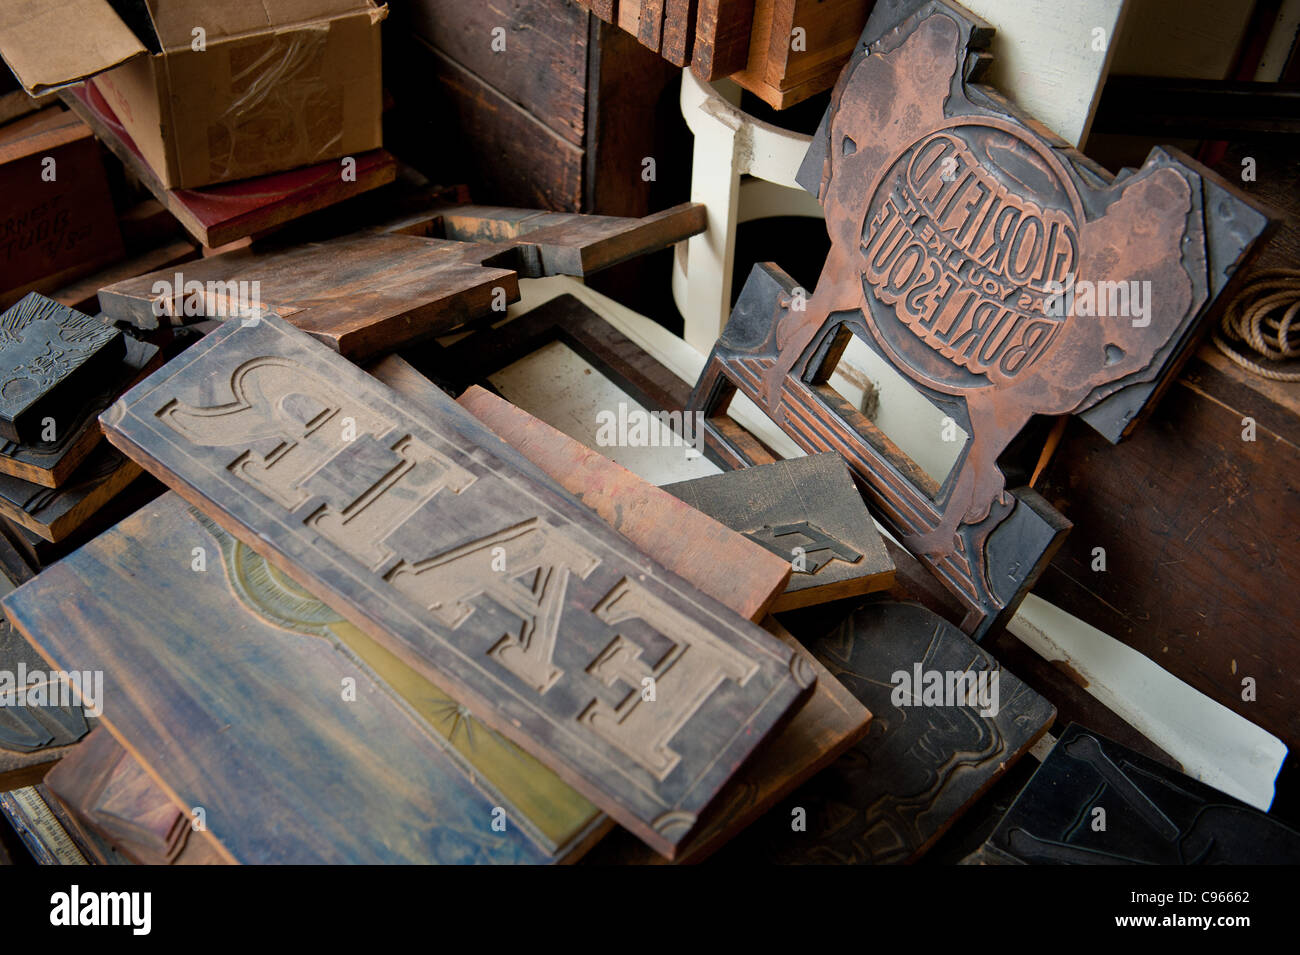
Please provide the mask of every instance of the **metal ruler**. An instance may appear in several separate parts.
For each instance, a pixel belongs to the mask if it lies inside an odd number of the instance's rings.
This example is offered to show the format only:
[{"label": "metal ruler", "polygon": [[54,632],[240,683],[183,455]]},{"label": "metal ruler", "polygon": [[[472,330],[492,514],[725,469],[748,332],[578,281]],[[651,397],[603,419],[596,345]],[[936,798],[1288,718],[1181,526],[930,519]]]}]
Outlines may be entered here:
[{"label": "metal ruler", "polygon": [[35,787],[28,787],[0,794],[0,807],[38,863],[45,865],[88,865],[89,863]]}]

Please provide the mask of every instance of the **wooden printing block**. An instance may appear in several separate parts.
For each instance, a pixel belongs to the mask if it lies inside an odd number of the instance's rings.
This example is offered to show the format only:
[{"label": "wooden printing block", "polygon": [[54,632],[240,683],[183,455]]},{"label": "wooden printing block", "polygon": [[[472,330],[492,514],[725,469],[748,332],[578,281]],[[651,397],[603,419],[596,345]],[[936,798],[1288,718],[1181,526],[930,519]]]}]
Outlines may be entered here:
[{"label": "wooden printing block", "polygon": [[[953,3],[926,0],[897,23],[884,23],[885,7],[878,7],[842,76],[798,177],[824,206],[832,251],[810,296],[773,264],[755,266],[693,392],[691,408],[702,411],[730,466],[747,463],[747,451],[721,431],[726,407],[737,390],[750,398],[805,450],[841,452],[875,510],[901,542],[937,575],[967,609],[962,628],[979,639],[1018,606],[1070,525],[1025,483],[1034,464],[1036,423],[1050,416],[1076,414],[1113,443],[1129,433],[1183,361],[1209,313],[1274,223],[1218,176],[1173,149],[1155,148],[1142,168],[1111,176],[979,82],[992,29]],[[968,437],[946,479],[932,476],[827,383],[845,348],[855,337]]]},{"label": "wooden printing block", "polygon": [[41,440],[46,418],[66,420],[87,387],[98,388],[125,355],[124,334],[102,321],[75,311],[34,292],[0,315],[0,438],[15,442],[30,443]]},{"label": "wooden printing block", "polygon": [[[674,862],[686,864],[704,862],[802,784],[836,760],[867,733],[872,714],[813,657],[808,658],[819,680],[813,697],[775,738],[744,766],[707,813],[697,833],[683,846]],[[599,844],[583,861],[594,864],[664,864],[666,860],[624,832],[617,830]],[[807,652],[773,616],[763,622],[764,628],[800,652]]]},{"label": "wooden printing block", "polygon": [[[24,705],[18,705],[17,689],[44,683],[48,686],[48,666],[26,640],[14,630],[7,619],[0,619],[0,791],[7,791],[34,784],[88,732],[89,726],[81,705],[57,705],[61,700],[47,698],[41,706],[24,699]],[[46,678],[40,681],[31,678],[38,675]]]},{"label": "wooden printing block", "polygon": [[154,473],[498,730],[551,766],[569,783],[659,851],[671,856],[726,781],[766,736],[806,700],[816,679],[798,654],[648,559],[440,392],[418,403],[397,401],[393,392],[277,317],[250,324],[229,322],[139,385],[100,418],[108,436]]},{"label": "wooden printing block", "polygon": [[[722,525],[502,399],[473,386],[457,401],[649,555],[742,614],[756,619],[784,588],[791,566]],[[813,659],[808,659],[818,678],[813,695],[767,745],[741,768],[706,814],[697,832],[679,850],[675,862],[699,863],[819,769],[828,764],[866,732],[870,713]],[[594,852],[598,863],[653,864],[664,860],[627,834],[612,834]],[[418,374],[393,355],[374,370],[384,381],[397,387],[397,373]],[[761,625],[799,653],[804,649],[769,615]]]},{"label": "wooden printing block", "polygon": [[702,80],[711,81],[738,72],[746,67],[756,6],[751,0],[698,0],[691,68]]},{"label": "wooden printing block", "polygon": [[74,411],[66,421],[56,421],[55,440],[24,444],[11,441],[0,443],[0,475],[7,475],[48,488],[64,485],[75,469],[97,445],[102,437],[97,416],[135,382],[161,365],[162,355],[158,346],[125,336],[125,357],[113,374],[109,375],[103,387]]},{"label": "wooden printing block", "polygon": [[74,532],[92,515],[115,497],[142,473],[139,466],[116,449],[106,444],[100,444],[61,487],[55,488],[46,487],[8,475],[0,475],[0,516],[49,542],[58,542]]},{"label": "wooden printing block", "polygon": [[129,860],[96,834],[82,826],[67,807],[49,792],[43,782],[0,794],[0,812],[5,818],[37,865],[132,864]]},{"label": "wooden printing block", "polygon": [[203,807],[208,829],[228,860],[243,863],[550,863],[578,854],[606,825],[596,807],[353,625],[321,603],[257,554],[169,492],[7,596],[7,612],[47,655],[104,671],[107,700],[104,723],[180,806]]},{"label": "wooden printing block", "polygon": [[100,291],[100,305],[111,319],[147,329],[207,319],[245,319],[264,312],[276,314],[353,360],[361,361],[500,312],[519,297],[518,278],[563,274],[583,276],[688,237],[704,229],[704,207],[697,204],[684,204],[642,219],[564,214],[480,206],[442,206],[361,234],[269,250],[238,250],[119,282]]},{"label": "wooden printing block", "polygon": [[64,535],[53,541],[0,514],[0,535],[20,552],[28,565],[38,571],[71,552],[164,492],[166,488],[154,479],[137,474],[137,477],[83,519]]},{"label": "wooden printing block", "polygon": [[223,864],[228,863],[205,829],[195,829],[190,815],[183,811],[104,727],[96,728],[45,777],[45,786],[86,825],[138,865],[188,865]]},{"label": "wooden printing block", "polygon": [[[923,854],[969,806],[1046,732],[1056,715],[1051,704],[1003,668],[959,629],[917,604],[882,601],[867,604],[810,649],[827,670],[872,711],[874,717],[867,737],[798,791],[719,856],[724,861],[759,860],[784,863],[881,864],[911,862]],[[804,832],[792,829],[795,810],[803,810]]]},{"label": "wooden printing block", "polygon": [[[192,573],[181,557],[188,554],[189,538],[206,532],[220,535],[225,576],[215,579],[237,597],[242,613],[221,610],[222,598],[217,595],[211,615],[205,611],[193,618],[173,619],[172,629],[196,635],[218,618],[243,650],[230,649],[268,668],[278,657],[257,657],[256,646],[281,639],[280,629],[328,638],[334,647],[314,640],[316,657],[343,652],[383,678],[379,683],[411,708],[464,769],[437,758],[432,762],[458,778],[467,774],[483,790],[474,797],[429,809],[420,804],[411,815],[432,811],[440,820],[458,819],[464,829],[489,831],[492,807],[506,807],[510,828],[523,831],[555,861],[569,861],[610,824],[604,815],[547,769],[490,730],[431,685],[381,651],[359,631],[301,591],[258,556],[209,525],[186,528],[164,522],[152,527],[152,533],[183,542],[178,556],[151,559],[149,575],[163,586],[196,586]],[[681,559],[680,520],[638,521],[632,515],[680,508],[701,524],[713,522],[632,476],[609,487],[593,481],[584,497],[599,513],[612,519],[616,497],[628,519],[621,525],[649,552],[680,568],[688,577],[705,576],[708,560]],[[276,781],[254,807],[234,800],[235,784],[215,804],[230,802],[238,817],[213,816],[210,821],[220,834],[246,829],[258,840],[259,852],[248,856],[247,846],[235,845],[241,860],[265,859],[271,852],[280,861],[311,860],[313,847],[291,844],[292,834],[269,839],[248,811],[276,814],[274,807],[290,803],[279,774]],[[719,533],[734,538],[729,559],[749,565],[754,603],[765,606],[783,587],[788,571],[783,561],[764,565],[765,552],[717,524],[713,533],[699,533],[693,545],[701,554],[720,547]],[[864,730],[865,710],[849,698],[842,722],[821,718],[815,725],[818,732],[802,735],[801,759],[827,760]],[[210,805],[214,793],[185,754],[168,758],[165,740],[162,749],[150,749],[151,765],[195,802]],[[371,369],[384,382],[414,399],[429,393],[434,386],[393,355]],[[370,820],[393,812],[371,804],[380,781],[364,778],[365,793],[343,792],[344,804]],[[287,741],[269,756],[275,763],[307,753],[318,766],[323,759],[313,737]],[[413,861],[455,861],[457,843],[448,839],[435,855],[414,853],[406,835],[394,842]],[[833,689],[819,687],[812,703],[793,720],[781,738],[803,725],[804,711],[822,712],[819,700]],[[239,768],[214,761],[206,775],[227,782]],[[481,860],[511,861],[509,842],[503,847],[482,850]],[[148,620],[124,628],[123,640],[154,630]],[[483,394],[498,406],[492,418],[500,424],[503,411],[532,420],[505,403]],[[349,765],[348,749],[323,761],[339,768]],[[338,806],[311,804],[306,809],[326,816],[341,811]],[[187,746],[204,752],[211,741],[190,738]],[[562,465],[551,461],[557,472],[570,474],[575,470],[571,459]],[[91,547],[97,549],[122,536],[115,530]],[[731,597],[740,602],[752,589],[734,586]],[[275,724],[289,717],[269,712],[261,722]],[[291,672],[279,675],[287,687],[296,685]],[[207,603],[207,586],[196,591],[200,604]],[[116,730],[135,729],[128,715]],[[299,771],[294,763],[283,771],[290,778]],[[576,469],[591,475],[594,464]],[[142,738],[133,733],[128,738],[137,746]],[[790,774],[775,774],[771,786]],[[405,722],[411,717],[397,712],[396,719]],[[363,685],[360,697],[371,695]],[[528,860],[542,861],[535,853]]]},{"label": "wooden printing block", "polygon": [[1294,865],[1300,862],[1300,834],[1275,819],[1223,793],[1076,724],[1069,725],[983,847],[985,861],[1037,864],[1258,865]]},{"label": "wooden printing block", "polygon": [[663,489],[713,518],[741,533],[791,564],[793,572],[785,592],[773,603],[773,613],[891,588],[894,578],[894,565],[841,457],[827,452],[667,485]]},{"label": "wooden printing block", "polygon": [[[784,555],[773,555],[711,514],[706,514],[666,488],[655,487],[609,459],[477,385],[466,390],[456,401],[650,557],[749,619],[759,623],[784,592],[792,569]],[[400,368],[410,375],[420,374],[395,356],[380,363],[376,375],[397,389],[393,374]]]}]

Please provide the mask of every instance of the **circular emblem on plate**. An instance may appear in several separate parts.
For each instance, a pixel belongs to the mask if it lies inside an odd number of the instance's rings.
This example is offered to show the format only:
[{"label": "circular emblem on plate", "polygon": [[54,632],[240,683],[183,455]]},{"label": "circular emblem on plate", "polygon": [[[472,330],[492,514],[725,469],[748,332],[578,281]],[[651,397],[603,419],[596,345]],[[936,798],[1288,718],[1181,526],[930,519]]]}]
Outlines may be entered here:
[{"label": "circular emblem on plate", "polygon": [[922,377],[949,391],[1014,381],[1048,353],[1065,320],[1053,314],[1060,291],[1071,282],[1080,258],[1079,231],[1083,213],[1077,190],[1057,158],[1014,126],[993,118],[965,118],[923,135],[888,166],[874,193],[861,229],[861,275],[872,317],[896,355]]}]

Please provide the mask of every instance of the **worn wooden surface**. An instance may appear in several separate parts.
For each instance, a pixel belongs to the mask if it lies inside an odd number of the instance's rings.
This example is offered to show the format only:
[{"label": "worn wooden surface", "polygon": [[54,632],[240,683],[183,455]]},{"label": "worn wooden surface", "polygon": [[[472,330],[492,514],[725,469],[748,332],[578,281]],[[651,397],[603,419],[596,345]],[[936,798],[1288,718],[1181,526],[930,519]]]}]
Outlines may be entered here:
[{"label": "worn wooden surface", "polygon": [[[1046,732],[1056,714],[1051,704],[1003,668],[958,629],[919,605],[884,601],[868,603],[822,639],[810,643],[809,650],[874,714],[868,737],[797,792],[718,858],[733,862],[762,860],[784,863],[843,864],[884,864],[914,861],[998,778]],[[962,679],[986,694],[976,698],[931,693],[931,673],[951,689]],[[794,809],[804,809],[806,830],[793,829]]]},{"label": "worn wooden surface", "polygon": [[[745,62],[732,76],[733,80],[776,109],[784,109],[831,88],[853,49],[873,7],[873,0],[758,0],[754,3],[753,24]],[[796,42],[796,30],[801,31]]]},{"label": "worn wooden surface", "polygon": [[[531,821],[495,785],[528,775],[509,744],[483,729],[451,700],[402,677],[402,664],[227,534],[169,493],[5,598],[8,613],[49,658],[103,670],[110,703],[103,722],[180,805],[204,808],[207,827],[231,861],[254,863],[385,862],[547,862],[551,857],[530,835]],[[595,814],[554,784],[531,797],[551,810],[550,835],[566,830],[572,812]],[[493,830],[493,809],[500,805],[508,821],[505,831]],[[119,598],[110,602],[97,596],[104,585],[113,587]],[[195,571],[195,548],[202,548],[205,570]]]},{"label": "worn wooden surface", "polygon": [[92,81],[61,91],[62,99],[121,161],[203,246],[214,248],[248,236],[258,234],[393,181],[396,176],[396,160],[383,149],[355,156],[355,178],[343,179],[343,164],[335,160],[281,173],[196,189],[168,189],[163,186]]},{"label": "worn wooden surface", "polygon": [[[136,388],[101,418],[108,437],[275,563],[499,730],[543,760],[613,817],[668,855],[694,829],[700,813],[753,749],[810,691],[814,680],[789,649],[644,557],[448,398],[436,394],[420,404],[396,402],[394,393],[276,317],[247,326],[228,323]],[[658,686],[656,708],[640,706],[646,686]]]},{"label": "worn wooden surface", "polygon": [[[75,748],[75,744],[88,732],[89,727],[82,706],[29,705],[18,706],[16,696],[12,700],[6,697],[0,708],[0,792],[36,784],[61,759]],[[22,635],[15,631],[7,619],[0,619],[0,670],[14,685],[0,687],[0,693],[16,691],[20,666],[25,674],[48,673],[48,666]],[[26,570],[16,584],[32,578],[30,570]],[[38,681],[32,680],[24,685],[35,685]]]},{"label": "worn wooden surface", "polygon": [[691,68],[702,79],[709,81],[730,75],[744,68],[747,59],[755,9],[754,0],[698,0],[694,47]]},{"label": "worn wooden surface", "polygon": [[1294,752],[1300,744],[1300,712],[1293,703],[1300,692],[1300,645],[1291,595],[1300,592],[1300,414],[1292,387],[1255,380],[1216,352],[1205,348],[1189,364],[1140,432],[1114,449],[1090,431],[1072,422],[1038,486],[1045,498],[1074,517],[1077,527],[1040,579],[1036,594],[1136,649],[1188,684],[1276,736]]},{"label": "worn wooden surface", "polygon": [[[163,493],[166,488],[161,483],[137,471],[137,476],[91,512],[78,515],[74,527],[68,528],[54,541],[27,527],[6,517],[0,516],[0,537],[19,551],[30,566],[38,570],[47,566],[90,540],[99,533]],[[76,485],[66,484],[52,493],[57,494]],[[30,487],[25,490],[33,495],[42,493]],[[98,447],[111,451],[111,446],[101,443]]]},{"label": "worn wooden surface", "polygon": [[[670,164],[661,164],[656,180],[642,180],[643,158],[672,156],[688,135],[680,123],[666,123],[680,72],[610,22],[603,22],[567,0],[496,0],[478,7],[451,0],[414,0],[392,7],[385,29],[385,72],[395,99],[389,138],[404,159],[438,182],[466,182],[477,201],[616,215],[644,215],[684,197],[684,191],[671,188],[675,174]],[[493,51],[493,28],[503,29],[506,51]],[[606,19],[613,20],[612,2]]]},{"label": "worn wooden surface", "polygon": [[697,12],[697,0],[666,0],[664,7],[664,21],[661,45],[659,51],[661,56],[676,67],[683,67],[689,65],[695,42],[695,24]]},{"label": "worn wooden surface", "polygon": [[125,336],[125,357],[115,371],[104,376],[106,380],[102,387],[88,389],[78,395],[80,406],[71,418],[56,422],[55,440],[47,442],[22,443],[7,441],[0,443],[0,475],[9,475],[40,486],[52,488],[66,484],[78,465],[91,453],[102,438],[97,416],[135,382],[161,365],[162,355],[158,346]]},{"label": "worn wooden surface", "polygon": [[1061,734],[1051,752],[1008,811],[986,845],[995,861],[1017,861],[1028,864],[1289,865],[1300,863],[1300,834],[1277,820],[1191,778],[1170,769],[1074,723]]},{"label": "worn wooden surface", "polygon": [[59,488],[48,488],[8,475],[0,475],[0,516],[51,542],[56,542],[74,532],[79,526],[141,474],[140,467],[117,450],[101,443]]},{"label": "worn wooden surface", "polygon": [[[744,766],[706,816],[698,833],[682,848],[677,861],[684,864],[702,862],[761,817],[804,782],[837,759],[867,733],[872,714],[810,654],[807,660],[817,673],[817,687],[811,699],[761,752]],[[613,833],[584,860],[594,864],[662,864],[665,860],[623,832]],[[767,617],[763,626],[798,652],[807,652],[775,618]]]},{"label": "worn wooden surface", "polygon": [[50,792],[92,829],[132,861],[144,865],[192,865],[227,864],[227,859],[205,829],[196,829],[189,814],[183,811],[103,726],[95,729],[47,774],[44,783]]},{"label": "worn wooden surface", "polygon": [[772,606],[774,612],[890,589],[894,580],[894,565],[841,457],[828,452],[664,486],[664,490],[757,543],[795,568],[785,591]]},{"label": "worn wooden surface", "polygon": [[80,392],[99,389],[125,355],[123,333],[102,321],[66,307],[39,294],[31,293],[0,315],[0,438],[14,442],[31,443],[40,440],[51,419],[56,427],[69,425],[71,417],[80,411]]},{"label": "worn wooden surface", "polygon": [[[468,182],[475,197],[497,202],[577,212],[583,208],[583,147],[491,85],[497,74],[481,77],[416,36],[404,42],[401,69],[422,78],[421,103],[436,105],[436,115],[426,119],[433,127],[426,131],[430,150],[445,147],[449,133],[457,137],[457,149],[441,156],[431,156],[420,167],[438,180]],[[524,142],[534,144],[526,150],[518,147]],[[425,89],[432,79],[433,90]]]},{"label": "worn wooden surface", "polygon": [[101,289],[133,277],[167,267],[191,261],[199,257],[199,248],[192,240],[181,238],[163,242],[138,254],[110,265],[85,277],[62,286],[49,293],[49,297],[69,307],[93,314],[101,311],[97,295]]},{"label": "worn wooden surface", "polygon": [[502,399],[474,386],[460,396],[459,403],[651,558],[750,620],[761,621],[774,600],[781,595],[790,576],[790,564],[667,491],[656,488],[608,459]]},{"label": "worn wooden surface", "polygon": [[[361,360],[492,313],[493,300],[512,301],[519,297],[516,273],[466,260],[464,244],[404,235],[365,234],[259,253],[242,249],[127,280],[99,291],[101,304],[110,318],[148,329],[163,323],[179,324],[209,318],[249,320],[255,305],[281,316],[349,358]],[[203,284],[202,294],[189,294],[177,287],[176,277]],[[167,283],[168,291],[160,295],[154,290],[157,282]]]},{"label": "worn wooden surface", "polygon": [[641,219],[562,214],[484,206],[437,206],[364,234],[262,250],[241,249],[204,259],[183,269],[166,269],[124,281],[99,291],[101,305],[111,319],[147,328],[211,318],[247,320],[266,310],[279,315],[351,359],[362,361],[498,313],[519,297],[518,278],[562,274],[584,276],[643,253],[665,247],[705,228],[703,207],[685,204]]},{"label": "worn wooden surface", "polygon": [[584,277],[646,253],[664,249],[704,231],[706,227],[706,210],[701,203],[682,203],[643,217],[604,216],[543,212],[535,210],[473,205],[440,207],[429,211],[430,228],[443,238],[486,244],[480,250],[467,250],[466,255],[476,260],[496,260],[509,249],[514,251],[515,269],[524,277],[535,278],[553,275]]},{"label": "worn wooden surface", "polygon": [[455,0],[419,0],[389,13],[402,25],[466,71],[490,82],[495,90],[533,116],[543,119],[555,133],[576,146],[582,146],[586,130],[587,17],[580,7],[573,3],[531,2],[527,0],[489,0],[471,5]]},{"label": "worn wooden surface", "polygon": [[[1034,422],[1074,413],[1113,443],[1130,433],[1186,357],[1209,310],[1271,227],[1270,219],[1209,170],[1168,150],[1154,150],[1140,171],[1114,179],[963,73],[989,43],[987,26],[942,3],[893,28],[873,14],[863,38],[872,42],[853,55],[800,172],[799,182],[820,196],[833,246],[811,298],[774,264],[756,265],[693,393],[691,408],[719,419],[737,391],[750,397],[805,450],[836,450],[845,456],[877,512],[905,546],[927,563],[968,607],[962,628],[979,637],[1010,615],[1046,564],[1069,524],[1024,483],[1042,446]],[[942,480],[927,473],[827,383],[844,350],[856,337],[969,436],[952,471]],[[1052,282],[1138,283],[1146,313],[1051,315]],[[745,462],[745,449],[732,447],[731,463]],[[1033,255],[1021,248],[1033,232]]]},{"label": "worn wooden surface", "polygon": [[[689,401],[691,387],[654,359],[573,295],[561,295],[499,327],[473,332],[451,346],[414,350],[407,355],[423,372],[461,388],[486,381],[489,375],[553,342],[560,342],[578,353],[647,409],[680,416]],[[744,430],[726,421],[704,432],[705,454],[722,460],[726,446],[716,431],[722,431],[727,441],[743,445],[753,463],[768,463],[778,458]]]},{"label": "worn wooden surface", "polygon": [[775,108],[782,109],[830,88],[850,53],[872,7],[872,0],[602,0],[587,0],[581,4],[602,19],[617,26],[676,67],[689,66],[703,79],[711,82],[728,76]]},{"label": "worn wooden surface", "polygon": [[123,255],[123,244],[100,155],[89,128],[72,114],[55,106],[0,127],[0,194],[5,197],[4,211],[0,216],[0,308],[6,307],[31,289],[46,292]]}]

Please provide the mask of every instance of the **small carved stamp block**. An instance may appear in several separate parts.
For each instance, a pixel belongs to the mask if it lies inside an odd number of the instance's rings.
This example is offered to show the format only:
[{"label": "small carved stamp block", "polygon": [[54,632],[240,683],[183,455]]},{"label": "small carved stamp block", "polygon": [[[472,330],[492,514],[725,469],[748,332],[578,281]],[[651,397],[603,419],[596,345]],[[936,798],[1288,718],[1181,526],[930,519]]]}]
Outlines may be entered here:
[{"label": "small carved stamp block", "polygon": [[27,443],[41,440],[46,418],[52,419],[55,428],[71,424],[62,417],[75,415],[78,398],[99,386],[101,374],[109,372],[125,357],[123,333],[102,321],[85,315],[33,292],[0,316],[0,438]]}]

